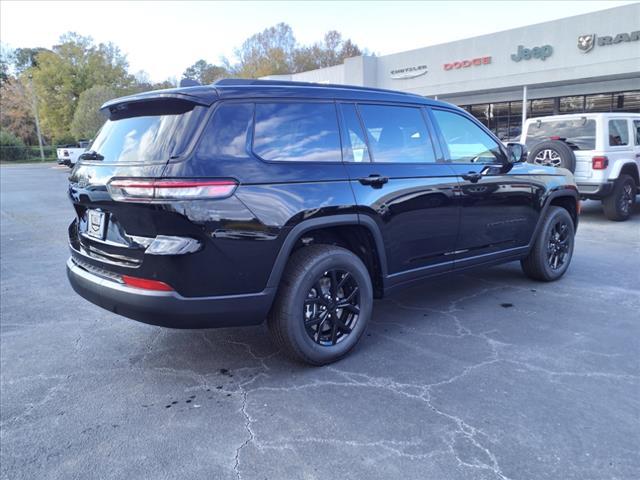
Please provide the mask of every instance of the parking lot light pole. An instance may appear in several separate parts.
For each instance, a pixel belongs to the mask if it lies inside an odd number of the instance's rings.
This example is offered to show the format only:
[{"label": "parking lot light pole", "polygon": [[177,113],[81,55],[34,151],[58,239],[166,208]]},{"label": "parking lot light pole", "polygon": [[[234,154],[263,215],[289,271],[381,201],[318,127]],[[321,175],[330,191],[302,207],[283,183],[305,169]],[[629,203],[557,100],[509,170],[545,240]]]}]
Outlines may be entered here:
[{"label": "parking lot light pole", "polygon": [[522,108],[522,119],[521,132],[524,132],[524,128],[527,117],[527,85],[523,86]]},{"label": "parking lot light pole", "polygon": [[28,77],[29,78],[30,86],[32,93],[32,101],[35,120],[37,134],[39,145],[41,159],[44,163],[45,158],[41,133],[37,105],[37,101],[35,91],[33,87],[32,76],[30,73]]}]

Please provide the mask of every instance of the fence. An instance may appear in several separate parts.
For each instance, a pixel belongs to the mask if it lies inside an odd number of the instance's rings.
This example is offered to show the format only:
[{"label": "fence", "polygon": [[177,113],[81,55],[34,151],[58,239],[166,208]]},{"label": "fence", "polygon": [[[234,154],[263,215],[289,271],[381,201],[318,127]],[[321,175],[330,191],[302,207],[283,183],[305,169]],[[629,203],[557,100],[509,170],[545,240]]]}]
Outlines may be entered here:
[{"label": "fence", "polygon": [[[10,162],[29,162],[42,161],[39,146],[0,146],[0,161],[9,163]],[[43,146],[45,161],[55,161],[57,158],[56,148],[59,146]]]}]

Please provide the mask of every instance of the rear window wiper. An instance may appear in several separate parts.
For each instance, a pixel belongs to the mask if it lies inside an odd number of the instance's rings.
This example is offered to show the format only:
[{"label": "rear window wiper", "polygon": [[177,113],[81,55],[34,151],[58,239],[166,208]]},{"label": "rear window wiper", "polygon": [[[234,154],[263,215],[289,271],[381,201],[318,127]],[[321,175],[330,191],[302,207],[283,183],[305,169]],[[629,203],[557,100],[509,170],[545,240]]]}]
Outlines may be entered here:
[{"label": "rear window wiper", "polygon": [[104,160],[104,156],[93,150],[89,150],[81,154],[79,157],[80,160],[93,160],[100,161]]}]

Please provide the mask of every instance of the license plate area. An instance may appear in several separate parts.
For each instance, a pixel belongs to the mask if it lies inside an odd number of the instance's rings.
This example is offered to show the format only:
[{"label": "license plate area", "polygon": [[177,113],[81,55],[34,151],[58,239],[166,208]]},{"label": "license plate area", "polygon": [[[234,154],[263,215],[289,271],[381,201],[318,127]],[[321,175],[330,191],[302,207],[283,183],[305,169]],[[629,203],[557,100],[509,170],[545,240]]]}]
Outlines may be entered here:
[{"label": "license plate area", "polygon": [[104,240],[105,236],[106,226],[107,222],[106,213],[99,210],[89,209],[87,212],[87,228],[86,232],[89,236],[97,239]]}]

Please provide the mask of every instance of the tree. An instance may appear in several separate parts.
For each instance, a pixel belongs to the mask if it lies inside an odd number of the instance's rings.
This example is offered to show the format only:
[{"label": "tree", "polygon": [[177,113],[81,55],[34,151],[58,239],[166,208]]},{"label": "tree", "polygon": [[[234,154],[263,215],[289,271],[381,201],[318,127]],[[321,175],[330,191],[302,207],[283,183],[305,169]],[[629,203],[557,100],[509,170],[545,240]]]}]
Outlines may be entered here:
[{"label": "tree", "polygon": [[37,67],[37,57],[39,54],[48,50],[44,48],[36,47],[38,48],[20,48],[16,49],[14,53],[13,64],[17,75],[21,74],[26,70],[32,67]]},{"label": "tree", "polygon": [[84,37],[74,33],[68,33],[61,37],[60,44],[53,47],[52,51],[42,51],[35,56],[36,66],[26,70],[24,74],[32,74],[34,86],[38,98],[42,127],[46,134],[55,137],[67,136],[70,132],[71,123],[81,93],[95,85],[108,85],[117,92],[124,92],[135,83],[134,77],[127,72],[128,62],[116,46],[110,43],[95,45],[90,37]]},{"label": "tree", "polygon": [[291,27],[285,23],[280,23],[248,38],[235,52],[237,62],[234,66],[226,59],[227,70],[236,75],[242,77],[255,78],[269,75],[295,73],[342,64],[346,58],[367,54],[363,51],[349,39],[344,40],[341,34],[336,31],[330,31],[325,34],[323,41],[309,46],[300,46],[296,41]]},{"label": "tree", "polygon": [[73,118],[71,125],[71,133],[78,139],[88,139],[93,138],[104,123],[106,118],[99,110],[102,105],[107,101],[112,99],[117,96],[115,90],[109,86],[97,85],[84,91],[80,96]]},{"label": "tree", "polygon": [[34,117],[32,109],[32,93],[27,82],[20,78],[10,77],[7,81],[2,83],[0,87],[0,126],[5,130],[20,138],[24,143],[33,145],[37,143],[37,138]]},{"label": "tree", "polygon": [[344,40],[339,32],[335,31],[328,31],[324,37],[323,42],[317,43],[309,47],[301,47],[295,50],[292,68],[292,73],[300,72],[342,64],[346,58],[363,55],[365,53],[355,44],[350,39]]},{"label": "tree", "polygon": [[229,77],[229,73],[224,66],[212,65],[202,59],[196,62],[184,71],[183,76],[185,78],[197,81],[203,85],[212,83],[221,78],[225,78]]},{"label": "tree", "polygon": [[293,60],[297,44],[291,28],[287,23],[280,23],[248,38],[235,52],[238,62],[234,69],[234,73],[240,77],[255,78],[275,74],[286,74],[292,72]]},{"label": "tree", "polygon": [[3,44],[0,44],[0,85],[9,80],[10,76],[11,65],[14,61],[15,56],[15,52],[7,46]]}]

